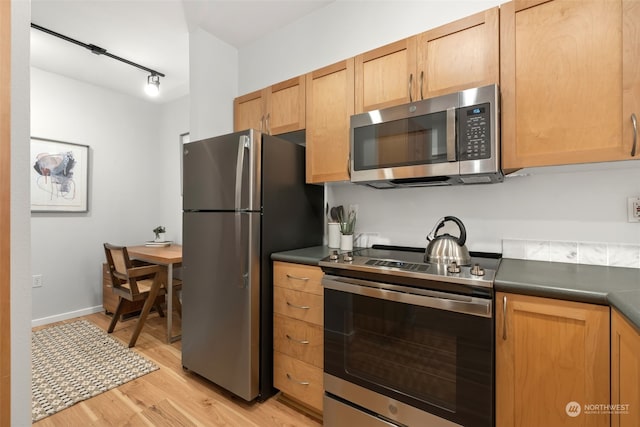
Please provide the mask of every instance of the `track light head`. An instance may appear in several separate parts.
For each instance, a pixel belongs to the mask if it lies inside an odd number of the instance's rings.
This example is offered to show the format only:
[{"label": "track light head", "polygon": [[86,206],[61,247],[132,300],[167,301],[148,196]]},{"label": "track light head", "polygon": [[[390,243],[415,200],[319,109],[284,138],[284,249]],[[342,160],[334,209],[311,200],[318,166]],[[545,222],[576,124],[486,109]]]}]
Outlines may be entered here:
[{"label": "track light head", "polygon": [[160,76],[156,74],[150,74],[148,77],[146,86],[145,91],[148,95],[154,97],[158,95],[159,94]]}]

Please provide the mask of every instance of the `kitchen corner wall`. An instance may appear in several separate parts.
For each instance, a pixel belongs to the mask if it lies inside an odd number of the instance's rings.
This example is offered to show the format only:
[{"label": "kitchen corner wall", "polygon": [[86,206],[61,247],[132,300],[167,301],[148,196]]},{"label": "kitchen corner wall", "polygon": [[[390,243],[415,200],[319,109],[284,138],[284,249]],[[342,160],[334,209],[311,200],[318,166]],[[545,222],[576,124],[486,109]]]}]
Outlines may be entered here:
[{"label": "kitchen corner wall", "polygon": [[42,287],[32,289],[32,324],[37,325],[102,310],[102,265],[104,258],[103,242],[126,245],[137,244],[153,238],[152,229],[161,224],[167,226],[167,238],[181,236],[179,179],[180,161],[179,135],[188,131],[188,97],[166,105],[160,105],[114,92],[32,67],[31,72],[31,136],[81,144],[90,145],[89,178],[89,211],[85,213],[31,213],[31,274],[42,274]]},{"label": "kitchen corner wall", "polygon": [[[467,247],[473,251],[503,252],[503,239],[507,244],[507,257],[527,258],[525,250],[519,256],[516,246],[531,247],[533,242],[538,242],[538,246],[555,246],[552,242],[569,244],[584,248],[597,244],[605,249],[616,244],[640,245],[640,223],[627,223],[627,196],[640,196],[640,161],[621,162],[541,168],[523,170],[499,184],[381,190],[346,183],[327,185],[327,199],[331,205],[358,205],[358,217],[356,233],[375,233],[377,237],[369,237],[369,243],[382,243],[426,247],[426,236],[441,217],[451,215],[460,218],[467,228]],[[458,235],[455,225],[448,225],[443,231]],[[546,260],[551,260],[548,248]]]}]

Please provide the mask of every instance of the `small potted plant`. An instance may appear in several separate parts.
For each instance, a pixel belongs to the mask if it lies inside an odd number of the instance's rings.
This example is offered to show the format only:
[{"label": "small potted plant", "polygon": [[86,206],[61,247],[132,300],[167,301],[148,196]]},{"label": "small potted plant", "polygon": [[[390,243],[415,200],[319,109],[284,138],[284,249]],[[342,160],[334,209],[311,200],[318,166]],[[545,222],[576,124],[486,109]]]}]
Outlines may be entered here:
[{"label": "small potted plant", "polygon": [[154,227],[153,231],[155,234],[155,241],[158,242],[163,242],[164,240],[164,234],[166,231],[164,226],[159,226],[155,228]]}]

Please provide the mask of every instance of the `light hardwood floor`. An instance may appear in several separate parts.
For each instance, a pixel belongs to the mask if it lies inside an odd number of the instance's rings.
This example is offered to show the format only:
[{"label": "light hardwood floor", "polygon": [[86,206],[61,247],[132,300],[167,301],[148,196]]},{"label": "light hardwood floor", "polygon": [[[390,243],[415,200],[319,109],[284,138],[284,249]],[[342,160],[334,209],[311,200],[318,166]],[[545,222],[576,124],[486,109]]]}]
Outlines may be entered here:
[{"label": "light hardwood floor", "polygon": [[[166,320],[153,312],[147,320],[134,349],[158,365],[160,369],[45,418],[33,425],[37,427],[58,426],[172,426],[279,427],[318,427],[321,423],[283,403],[275,396],[264,402],[247,403],[195,374],[182,369],[180,340],[170,345],[165,343]],[[117,324],[113,335],[126,344],[138,319],[133,318]],[[83,319],[91,321],[106,331],[111,318],[101,312],[65,322]],[[174,318],[174,324],[181,322],[177,314]]]}]

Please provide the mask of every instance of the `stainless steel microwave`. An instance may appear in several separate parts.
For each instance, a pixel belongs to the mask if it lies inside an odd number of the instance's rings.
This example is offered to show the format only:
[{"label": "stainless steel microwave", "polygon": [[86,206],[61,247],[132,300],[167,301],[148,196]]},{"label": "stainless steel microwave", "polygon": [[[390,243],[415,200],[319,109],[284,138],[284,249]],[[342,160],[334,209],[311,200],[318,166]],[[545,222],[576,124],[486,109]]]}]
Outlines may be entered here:
[{"label": "stainless steel microwave", "polygon": [[350,137],[350,176],[351,182],[369,185],[376,188],[493,183],[503,181],[504,177],[500,167],[499,89],[497,85],[488,85],[402,105],[351,116]]}]

